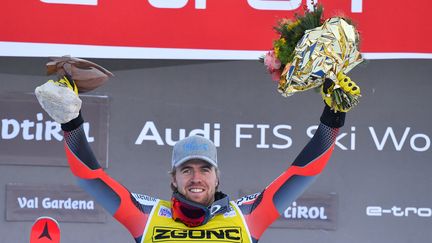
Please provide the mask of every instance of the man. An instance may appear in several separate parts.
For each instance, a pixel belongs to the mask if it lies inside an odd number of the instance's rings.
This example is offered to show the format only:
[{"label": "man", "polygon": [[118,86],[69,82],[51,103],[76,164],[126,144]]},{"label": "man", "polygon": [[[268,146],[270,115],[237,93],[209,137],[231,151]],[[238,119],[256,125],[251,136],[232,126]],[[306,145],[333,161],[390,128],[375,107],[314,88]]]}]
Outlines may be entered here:
[{"label": "man", "polygon": [[[209,140],[199,136],[191,136],[177,142],[173,148],[172,160],[171,183],[173,194],[170,201],[161,200],[145,195],[130,192],[122,185],[107,175],[98,163],[87,142],[83,127],[83,118],[79,111],[81,103],[79,99],[77,89],[70,77],[65,77],[55,82],[51,81],[35,90],[42,107],[60,124],[64,133],[66,155],[72,172],[78,179],[78,184],[89,193],[117,220],[126,227],[136,242],[230,242],[257,243],[263,233],[312,182],[325,166],[333,150],[339,128],[344,125],[345,113],[333,111],[326,105],[320,119],[321,122],[313,137],[294,161],[291,166],[262,191],[233,201],[226,195],[218,190],[219,180],[219,173],[216,146]],[[68,97],[72,100],[64,101],[62,97]]]}]

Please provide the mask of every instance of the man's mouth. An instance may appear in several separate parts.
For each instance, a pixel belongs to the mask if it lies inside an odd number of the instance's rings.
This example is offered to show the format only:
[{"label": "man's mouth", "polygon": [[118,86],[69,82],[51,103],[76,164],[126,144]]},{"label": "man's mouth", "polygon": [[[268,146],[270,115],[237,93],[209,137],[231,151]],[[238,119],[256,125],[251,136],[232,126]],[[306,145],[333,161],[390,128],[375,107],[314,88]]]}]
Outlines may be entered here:
[{"label": "man's mouth", "polygon": [[199,193],[204,192],[204,189],[200,188],[191,188],[187,190],[193,193]]}]

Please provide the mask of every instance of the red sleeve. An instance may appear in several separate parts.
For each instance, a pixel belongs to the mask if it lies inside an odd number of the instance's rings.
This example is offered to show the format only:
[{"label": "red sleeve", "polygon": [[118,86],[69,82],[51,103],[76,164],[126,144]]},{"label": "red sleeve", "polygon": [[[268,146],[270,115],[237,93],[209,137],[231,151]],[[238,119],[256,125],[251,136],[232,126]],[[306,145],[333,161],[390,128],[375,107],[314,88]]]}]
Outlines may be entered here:
[{"label": "red sleeve", "polygon": [[94,197],[97,202],[101,205],[121,223],[126,227],[133,237],[137,240],[141,238],[150,212],[151,208],[138,202],[130,192],[122,185],[110,177],[101,167],[97,161],[87,141],[81,124],[76,129],[64,131],[65,145],[66,156],[72,172],[78,179],[78,184],[85,190]]},{"label": "red sleeve", "polygon": [[244,215],[252,237],[256,241],[260,238],[263,233],[291,204],[297,198],[311,185],[314,180],[323,170],[332,153],[334,144],[339,128],[332,128],[321,123],[314,136],[298,156],[292,165],[276,179],[261,193],[256,195],[250,200],[239,200],[240,204],[239,206]]}]

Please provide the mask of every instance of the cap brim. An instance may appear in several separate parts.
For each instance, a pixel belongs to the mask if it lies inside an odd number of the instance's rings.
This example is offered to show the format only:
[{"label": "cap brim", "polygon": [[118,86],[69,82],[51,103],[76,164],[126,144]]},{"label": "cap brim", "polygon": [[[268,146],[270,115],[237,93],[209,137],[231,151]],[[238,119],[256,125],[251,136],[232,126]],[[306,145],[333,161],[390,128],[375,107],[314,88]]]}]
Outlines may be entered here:
[{"label": "cap brim", "polygon": [[177,162],[173,167],[174,168],[178,167],[190,160],[197,159],[202,160],[208,163],[217,168],[218,167],[216,162],[213,160],[205,156],[195,155],[190,155],[192,156],[187,156],[178,161]]}]

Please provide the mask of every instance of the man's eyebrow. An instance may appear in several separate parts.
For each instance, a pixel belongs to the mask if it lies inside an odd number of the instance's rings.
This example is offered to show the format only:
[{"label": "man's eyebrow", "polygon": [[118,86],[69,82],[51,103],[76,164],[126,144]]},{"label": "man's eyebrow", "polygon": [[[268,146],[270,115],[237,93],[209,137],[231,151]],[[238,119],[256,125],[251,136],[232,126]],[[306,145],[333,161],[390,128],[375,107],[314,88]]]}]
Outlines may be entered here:
[{"label": "man's eyebrow", "polygon": [[200,168],[207,168],[211,169],[212,167],[212,166],[208,164],[203,164],[205,165],[200,166]]},{"label": "man's eyebrow", "polygon": [[191,166],[187,165],[183,166],[179,169],[181,170],[193,168]]}]

